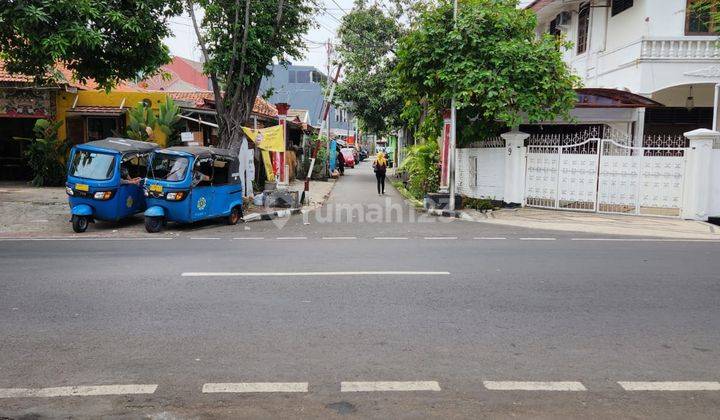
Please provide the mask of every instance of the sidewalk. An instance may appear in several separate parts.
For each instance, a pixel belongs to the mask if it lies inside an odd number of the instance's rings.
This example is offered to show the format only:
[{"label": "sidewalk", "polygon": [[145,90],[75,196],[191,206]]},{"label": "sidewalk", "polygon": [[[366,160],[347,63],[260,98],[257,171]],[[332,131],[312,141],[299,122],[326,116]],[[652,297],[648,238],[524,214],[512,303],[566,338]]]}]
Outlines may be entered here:
[{"label": "sidewalk", "polygon": [[594,234],[655,237],[673,239],[711,239],[720,240],[720,227],[704,222],[683,220],[672,218],[618,215],[537,209],[531,208],[519,208],[517,209],[505,209],[484,213],[473,210],[463,210],[462,219],[483,223],[538,229],[580,232]]},{"label": "sidewalk", "polygon": [[[40,236],[47,237],[75,235],[69,222],[70,212],[64,187],[46,188],[31,187],[22,183],[0,183],[0,237],[27,237]],[[95,223],[84,235],[117,236],[131,236],[146,235],[141,213],[118,223],[102,222]],[[302,208],[303,211],[319,208],[327,199],[335,184],[335,180],[326,181],[311,181],[309,194],[310,204]],[[251,206],[245,213],[247,220],[265,220],[290,213],[289,209],[255,208]],[[304,188],[304,181],[296,180],[291,183],[290,188],[301,193]],[[178,229],[164,230],[164,234],[174,235],[179,233]],[[253,212],[257,216],[249,217]]]}]

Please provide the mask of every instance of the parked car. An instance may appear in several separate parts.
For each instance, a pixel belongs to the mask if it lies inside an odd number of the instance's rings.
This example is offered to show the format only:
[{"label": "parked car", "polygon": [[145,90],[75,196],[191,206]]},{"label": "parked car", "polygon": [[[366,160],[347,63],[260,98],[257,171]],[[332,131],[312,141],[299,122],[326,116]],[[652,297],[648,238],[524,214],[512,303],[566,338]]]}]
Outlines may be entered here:
[{"label": "parked car", "polygon": [[354,168],[355,164],[354,149],[352,148],[343,148],[340,150],[342,157],[343,155],[345,167],[347,167]]},{"label": "parked car", "polygon": [[106,139],[77,145],[72,148],[68,164],[68,173],[66,183],[66,191],[71,211],[71,219],[73,230],[78,233],[84,232],[90,223],[96,220],[115,221],[129,217],[146,209],[146,203],[141,183],[146,174],[147,161],[150,153],[159,147],[158,144],[121,138],[108,138]]},{"label": "parked car", "polygon": [[182,223],[189,223],[205,219],[225,217],[228,224],[233,225],[242,219],[243,189],[238,173],[239,163],[236,155],[224,150],[203,147],[173,147],[154,151],[150,159],[148,173],[144,191],[148,207],[145,213],[145,227],[148,232],[159,232],[164,224],[170,221]]},{"label": "parked car", "polygon": [[360,159],[360,161],[364,161],[368,157],[368,153],[366,149],[365,148],[361,148],[359,153]]}]

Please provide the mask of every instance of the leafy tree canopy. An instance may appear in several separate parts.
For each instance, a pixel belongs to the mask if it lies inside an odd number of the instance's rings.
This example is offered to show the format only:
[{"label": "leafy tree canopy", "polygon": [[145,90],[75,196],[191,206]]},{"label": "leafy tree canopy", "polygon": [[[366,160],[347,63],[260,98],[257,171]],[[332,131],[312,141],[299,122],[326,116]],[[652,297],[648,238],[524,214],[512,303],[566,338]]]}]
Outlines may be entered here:
[{"label": "leafy tree canopy", "polygon": [[491,125],[498,121],[513,127],[524,121],[535,122],[554,119],[559,116],[567,117],[577,98],[573,88],[580,83],[562,60],[560,49],[568,44],[550,35],[535,37],[536,18],[531,11],[519,9],[517,0],[460,0],[457,26],[454,25],[452,0],[441,0],[436,3],[426,5],[415,20],[411,31],[401,39],[397,51],[397,64],[395,70],[399,86],[408,101],[407,114],[419,115],[418,108],[422,106],[436,113],[450,105],[453,95],[466,123]]},{"label": "leafy tree canopy", "polygon": [[180,0],[127,0],[119,1],[97,0],[0,0],[0,55],[10,72],[34,76],[37,82],[44,83],[56,63],[62,64],[73,72],[74,78],[81,82],[93,79],[103,88],[109,89],[119,81],[135,79],[139,74],[154,74],[160,66],[170,61],[168,48],[162,43],[163,38],[172,35],[167,25],[170,17],[181,13],[182,7]]},{"label": "leafy tree canopy", "polygon": [[340,61],[345,70],[344,77],[337,89],[337,97],[346,104],[351,112],[358,117],[361,128],[367,131],[382,134],[400,125],[399,117],[402,110],[403,102],[398,90],[393,85],[392,69],[395,65],[394,48],[404,30],[398,20],[398,12],[387,13],[376,3],[368,7],[366,0],[357,0],[354,9],[343,17],[338,33],[341,43],[338,49]]},{"label": "leafy tree canopy", "polygon": [[[221,146],[228,147],[238,144],[242,136],[241,125],[248,121],[263,76],[269,75],[274,61],[281,62],[301,57],[304,44],[303,36],[313,24],[312,16],[316,8],[315,0],[187,0],[187,7],[194,21],[205,59],[205,71],[213,80],[220,130]],[[193,8],[195,4],[201,6],[205,12],[201,27],[197,23]]]}]

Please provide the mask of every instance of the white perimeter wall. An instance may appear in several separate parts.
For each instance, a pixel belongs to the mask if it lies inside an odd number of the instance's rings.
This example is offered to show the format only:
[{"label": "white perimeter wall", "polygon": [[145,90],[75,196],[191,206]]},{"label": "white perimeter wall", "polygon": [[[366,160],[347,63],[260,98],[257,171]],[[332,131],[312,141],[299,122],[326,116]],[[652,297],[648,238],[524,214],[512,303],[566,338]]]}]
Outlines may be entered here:
[{"label": "white perimeter wall", "polygon": [[711,171],[712,171],[711,180],[711,186],[710,209],[709,216],[714,217],[720,217],[720,148],[716,148],[711,151],[713,152]]},{"label": "white perimeter wall", "polygon": [[[505,160],[506,150],[503,146],[493,148],[468,148],[456,149],[456,182],[458,193],[465,195],[472,198],[478,198],[500,200],[504,200],[505,176]],[[476,185],[473,187],[470,159],[477,157],[477,164]]]}]

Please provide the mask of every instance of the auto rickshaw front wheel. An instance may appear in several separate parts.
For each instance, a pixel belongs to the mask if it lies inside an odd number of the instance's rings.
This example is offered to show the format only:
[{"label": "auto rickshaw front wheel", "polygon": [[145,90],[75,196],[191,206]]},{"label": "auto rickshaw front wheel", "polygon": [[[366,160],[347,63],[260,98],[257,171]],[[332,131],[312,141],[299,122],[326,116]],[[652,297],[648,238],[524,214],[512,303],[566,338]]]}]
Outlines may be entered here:
[{"label": "auto rickshaw front wheel", "polygon": [[227,223],[230,225],[235,225],[240,221],[243,216],[242,208],[241,206],[237,206],[232,208],[230,214],[227,218]]},{"label": "auto rickshaw front wheel", "polygon": [[155,233],[160,232],[164,223],[163,217],[155,217],[145,216],[145,227],[147,232],[151,233]]},{"label": "auto rickshaw front wheel", "polygon": [[85,216],[73,215],[72,218],[72,225],[74,232],[78,233],[82,233],[85,232],[88,226],[89,222],[89,217]]}]

